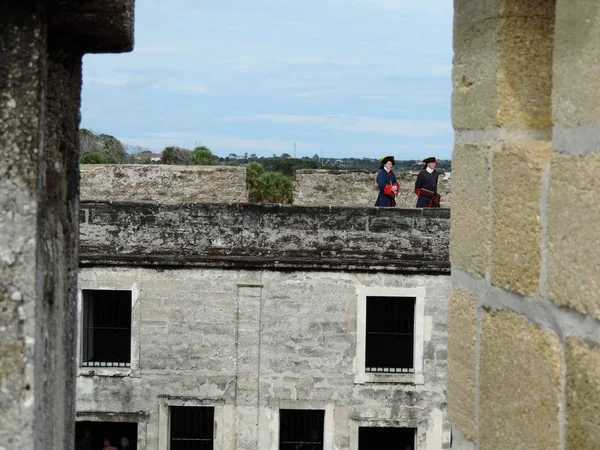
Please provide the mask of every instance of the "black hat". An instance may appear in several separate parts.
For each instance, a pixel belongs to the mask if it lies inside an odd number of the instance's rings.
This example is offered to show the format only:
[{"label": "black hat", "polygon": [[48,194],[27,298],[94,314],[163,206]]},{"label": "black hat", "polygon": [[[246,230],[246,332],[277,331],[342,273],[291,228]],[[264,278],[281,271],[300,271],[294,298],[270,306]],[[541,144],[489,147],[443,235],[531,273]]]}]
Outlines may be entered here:
[{"label": "black hat", "polygon": [[383,167],[387,162],[391,161],[393,166],[394,164],[395,166],[395,160],[394,156],[386,156],[379,159],[380,162]]},{"label": "black hat", "polygon": [[429,163],[435,162],[437,161],[436,157],[429,157],[427,158],[422,161],[424,164],[428,164]]}]

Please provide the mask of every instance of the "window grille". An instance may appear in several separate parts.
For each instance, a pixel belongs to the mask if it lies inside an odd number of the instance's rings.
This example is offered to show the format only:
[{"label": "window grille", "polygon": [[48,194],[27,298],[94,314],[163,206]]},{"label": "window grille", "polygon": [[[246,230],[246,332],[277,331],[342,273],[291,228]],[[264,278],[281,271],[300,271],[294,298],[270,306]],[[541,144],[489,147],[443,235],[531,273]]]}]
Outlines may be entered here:
[{"label": "window grille", "polygon": [[414,330],[415,298],[411,297],[367,297],[365,363],[365,372],[388,373],[414,373]]},{"label": "window grille", "polygon": [[414,428],[375,427],[359,427],[359,450],[415,450],[415,445],[416,429]]},{"label": "window grille", "polygon": [[82,351],[82,367],[129,367],[131,362],[131,316],[132,304],[131,291],[93,290],[83,290],[83,305],[82,330],[83,334]]},{"label": "window grille", "polygon": [[214,407],[172,407],[170,409],[170,440],[169,450],[212,450],[214,442]]},{"label": "window grille", "polygon": [[323,450],[324,422],[325,411],[321,410],[288,410],[282,409],[280,412],[280,450],[294,450],[298,449],[307,450]]}]

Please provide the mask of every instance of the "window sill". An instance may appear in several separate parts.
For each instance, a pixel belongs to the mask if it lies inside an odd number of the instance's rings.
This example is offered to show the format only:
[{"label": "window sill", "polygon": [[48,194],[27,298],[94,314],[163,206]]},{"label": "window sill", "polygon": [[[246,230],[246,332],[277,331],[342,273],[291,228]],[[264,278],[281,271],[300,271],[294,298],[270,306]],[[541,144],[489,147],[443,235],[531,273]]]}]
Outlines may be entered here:
[{"label": "window sill", "polygon": [[140,377],[140,372],[129,367],[79,367],[77,370],[77,376],[88,377],[100,376],[103,377],[115,377],[119,378],[130,377],[136,378]]},{"label": "window sill", "polygon": [[385,373],[364,373],[359,373],[355,375],[354,384],[379,383],[389,383],[404,384],[423,385],[424,383],[424,374],[413,373],[409,374]]}]

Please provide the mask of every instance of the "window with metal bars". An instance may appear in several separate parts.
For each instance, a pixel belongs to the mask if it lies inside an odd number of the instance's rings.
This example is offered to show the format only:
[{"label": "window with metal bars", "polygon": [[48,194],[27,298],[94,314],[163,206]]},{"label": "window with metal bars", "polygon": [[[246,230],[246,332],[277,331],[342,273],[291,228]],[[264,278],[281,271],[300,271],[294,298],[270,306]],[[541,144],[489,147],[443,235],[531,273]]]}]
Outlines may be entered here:
[{"label": "window with metal bars", "polygon": [[169,450],[212,450],[214,442],[214,407],[203,407],[171,406],[169,409],[169,421],[170,425]]},{"label": "window with metal bars", "polygon": [[83,290],[82,343],[82,367],[129,367],[131,362],[131,334],[132,300],[131,291],[107,290]]},{"label": "window with metal bars", "polygon": [[380,373],[414,373],[414,329],[415,297],[367,297],[365,361],[365,371]]},{"label": "window with metal bars", "polygon": [[298,449],[307,450],[323,450],[324,423],[325,410],[300,410],[282,409],[280,412],[280,450],[294,450]]},{"label": "window with metal bars", "polygon": [[359,450],[415,450],[415,445],[416,428],[373,427],[359,427]]}]

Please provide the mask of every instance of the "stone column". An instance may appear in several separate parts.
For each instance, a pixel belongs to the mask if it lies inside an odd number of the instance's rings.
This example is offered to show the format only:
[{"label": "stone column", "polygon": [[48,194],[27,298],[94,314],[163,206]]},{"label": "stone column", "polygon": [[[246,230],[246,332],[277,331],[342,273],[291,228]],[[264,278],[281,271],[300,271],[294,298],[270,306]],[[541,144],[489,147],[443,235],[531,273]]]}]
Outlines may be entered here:
[{"label": "stone column", "polygon": [[259,386],[261,297],[262,285],[238,285],[238,328],[237,332],[236,409],[236,450],[249,450],[258,449],[259,410]]},{"label": "stone column", "polygon": [[74,420],[76,289],[78,230],[78,131],[81,83],[81,61],[83,53],[131,50],[133,42],[132,28],[133,0],[5,0],[0,6],[0,133],[0,425],[0,447],[14,449],[73,449]]},{"label": "stone column", "polygon": [[543,298],[544,269],[543,265],[547,188],[552,148],[552,114],[551,109],[555,0],[456,0],[455,5],[453,96],[453,120],[456,136],[453,158],[453,204],[450,251],[454,286],[449,301],[449,412],[454,428],[456,448],[521,448],[546,450],[560,448],[562,437],[560,414],[562,365],[559,332],[546,321],[543,313],[535,309]]}]

